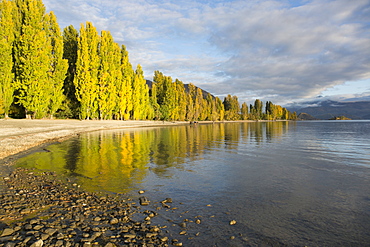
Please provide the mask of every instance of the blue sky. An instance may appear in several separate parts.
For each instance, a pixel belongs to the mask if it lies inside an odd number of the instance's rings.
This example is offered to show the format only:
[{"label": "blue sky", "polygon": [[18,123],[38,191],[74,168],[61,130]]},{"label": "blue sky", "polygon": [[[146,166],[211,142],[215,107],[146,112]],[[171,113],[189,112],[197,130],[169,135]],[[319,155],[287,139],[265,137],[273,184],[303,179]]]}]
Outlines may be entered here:
[{"label": "blue sky", "polygon": [[76,29],[80,29],[80,24],[90,20],[98,30],[110,30],[117,43],[126,45],[133,65],[142,64],[146,79],[152,79],[154,70],[158,70],[171,77],[180,79],[185,83],[192,83],[221,98],[229,94],[238,96],[240,102],[251,103],[257,98],[283,105],[292,102],[306,101],[318,97],[336,99],[370,97],[370,0],[296,0],[213,0],[171,0],[43,0],[48,11],[54,11],[62,28],[72,24]]}]

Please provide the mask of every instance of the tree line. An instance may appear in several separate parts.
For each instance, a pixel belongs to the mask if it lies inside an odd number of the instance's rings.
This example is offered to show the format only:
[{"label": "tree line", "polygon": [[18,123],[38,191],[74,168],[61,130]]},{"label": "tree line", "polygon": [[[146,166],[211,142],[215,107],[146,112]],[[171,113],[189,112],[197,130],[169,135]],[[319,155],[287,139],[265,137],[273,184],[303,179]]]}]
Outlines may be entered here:
[{"label": "tree line", "polygon": [[212,121],[225,120],[294,119],[296,115],[279,106],[267,101],[263,112],[263,102],[257,99],[249,108],[244,102],[241,107],[236,96],[229,95],[222,100],[204,91],[192,84],[185,84],[181,81],[164,75],[161,71],[154,71],[153,82],[149,83],[145,80],[143,70],[139,64],[135,70],[129,60],[129,55],[126,47],[115,42],[109,30],[98,32],[91,22],[82,23],[78,32],[71,24],[61,32],[54,12],[46,13],[42,0],[0,0],[0,112],[4,117],[51,118],[56,117],[61,118],[139,120],[164,120],[197,121],[208,120]]}]

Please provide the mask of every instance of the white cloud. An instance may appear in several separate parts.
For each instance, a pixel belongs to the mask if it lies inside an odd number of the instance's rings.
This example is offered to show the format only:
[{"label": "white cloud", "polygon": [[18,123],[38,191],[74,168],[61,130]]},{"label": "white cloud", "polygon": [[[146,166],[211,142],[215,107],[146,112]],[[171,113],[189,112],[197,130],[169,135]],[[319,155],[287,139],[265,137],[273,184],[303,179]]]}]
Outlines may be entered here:
[{"label": "white cloud", "polygon": [[257,98],[279,102],[292,101],[317,96],[326,89],[345,82],[370,78],[370,4],[368,0],[324,0],[302,1],[294,7],[290,6],[287,1],[250,0],[224,1],[199,1],[193,0],[183,1],[125,0],[121,1],[109,0],[66,0],[62,2],[57,0],[44,0],[47,9],[55,12],[62,27],[72,24],[78,29],[80,24],[90,20],[100,30],[110,30],[116,41],[127,45],[132,63],[140,63],[143,67],[147,78],[151,78],[154,70],[159,70],[166,74],[186,82],[191,82],[217,95],[233,94],[246,101]]}]

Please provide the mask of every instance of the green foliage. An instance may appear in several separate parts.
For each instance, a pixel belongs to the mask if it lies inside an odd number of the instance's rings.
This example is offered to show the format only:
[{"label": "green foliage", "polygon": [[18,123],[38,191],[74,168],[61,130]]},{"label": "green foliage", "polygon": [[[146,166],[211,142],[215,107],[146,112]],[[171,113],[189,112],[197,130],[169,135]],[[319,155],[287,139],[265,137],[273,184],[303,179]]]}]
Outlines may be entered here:
[{"label": "green foliage", "polygon": [[177,113],[175,112],[176,106],[176,87],[172,80],[172,78],[168,76],[164,76],[161,72],[157,71],[155,71],[153,80],[155,84],[156,90],[156,97],[159,108],[160,118],[164,120],[175,120],[176,118]]},{"label": "green foliage", "polygon": [[76,74],[74,78],[74,83],[76,90],[76,97],[80,104],[80,117],[83,119],[90,119],[97,118],[98,103],[97,103],[99,86],[98,81],[98,76],[100,64],[100,59],[98,51],[99,45],[99,36],[94,26],[90,22],[86,22],[86,27],[81,23],[80,36],[78,39],[78,44],[76,68]]},{"label": "green foliage", "polygon": [[15,6],[12,1],[6,0],[1,0],[0,5],[0,114],[4,114],[6,119],[9,113],[10,107],[13,101],[14,86],[13,82],[14,78],[13,67],[13,56],[12,52],[14,39],[14,32],[15,24],[13,18],[13,13]]},{"label": "green foliage", "polygon": [[239,120],[240,118],[240,113],[239,115],[240,108],[237,96],[234,96],[228,95],[224,100],[225,117],[226,120]]},{"label": "green foliage", "polygon": [[113,115],[113,112],[116,107],[118,95],[117,94],[116,82],[122,80],[120,64],[120,48],[118,44],[114,43],[113,38],[110,33],[106,31],[102,31],[101,36],[100,52],[100,56],[99,81],[99,88],[97,102],[98,100],[99,111],[99,115],[100,119],[111,119]]},{"label": "green foliage", "polygon": [[63,88],[66,98],[64,102],[65,108],[70,112],[69,116],[74,117],[78,117],[78,113],[79,103],[76,97],[76,92],[74,83],[74,79],[76,72],[77,53],[78,47],[78,39],[79,35],[77,30],[71,25],[63,29],[63,58],[68,60],[68,70],[64,82],[64,86]]},{"label": "green foliage", "polygon": [[216,100],[216,107],[218,115],[218,120],[222,121],[224,120],[225,112],[224,105],[222,101],[217,97]]},{"label": "green foliage", "polygon": [[193,96],[194,100],[194,120],[201,120],[201,113],[203,109],[203,94],[201,89],[200,88],[196,88],[195,92],[193,91],[191,92],[195,95]]},{"label": "green foliage", "polygon": [[46,27],[47,19],[45,15],[45,8],[41,0],[18,0],[15,1],[18,12],[17,28],[16,33],[16,38],[14,46],[14,51],[17,95],[18,103],[22,105],[25,109],[28,117],[32,116],[38,118],[45,117],[49,110],[50,103],[52,99],[53,93],[50,89],[52,88],[50,69],[52,63],[51,58],[51,46],[49,36],[49,31]]},{"label": "green foliage", "polygon": [[148,87],[144,78],[144,74],[143,73],[142,68],[139,64],[135,72],[133,83],[133,102],[132,119],[137,120],[142,120],[147,119],[148,114],[149,110],[149,91]]},{"label": "green foliage", "polygon": [[49,57],[50,63],[49,74],[49,92],[51,93],[50,98],[49,113],[51,118],[61,106],[63,101],[65,98],[63,91],[64,79],[65,79],[68,67],[68,61],[65,59],[63,59],[63,38],[62,38],[59,26],[58,26],[56,17],[52,11],[50,14],[46,15],[46,19],[45,23],[46,25],[45,29],[47,33],[48,41],[48,48],[47,46]]},{"label": "green foliage", "polygon": [[242,104],[241,111],[241,119],[243,120],[247,120],[248,118],[248,114],[249,116],[248,111],[248,107],[246,103],[245,102]]},{"label": "green foliage", "polygon": [[175,119],[182,121],[184,121],[186,118],[186,107],[188,102],[187,101],[185,89],[183,82],[177,79],[175,81],[176,93],[176,97],[177,105],[176,103],[177,118]]},{"label": "green foliage", "polygon": [[121,73],[122,77],[117,82],[117,92],[118,96],[117,109],[116,111],[119,119],[124,120],[129,120],[133,105],[132,101],[133,97],[133,91],[132,86],[133,82],[134,74],[131,63],[129,61],[128,52],[123,44],[121,50]]}]

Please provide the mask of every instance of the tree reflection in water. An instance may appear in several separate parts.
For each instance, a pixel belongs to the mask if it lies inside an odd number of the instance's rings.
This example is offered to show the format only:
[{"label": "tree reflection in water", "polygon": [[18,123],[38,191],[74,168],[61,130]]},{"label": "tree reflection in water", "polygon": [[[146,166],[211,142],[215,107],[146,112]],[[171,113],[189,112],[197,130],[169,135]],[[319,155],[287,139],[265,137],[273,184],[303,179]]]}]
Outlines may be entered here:
[{"label": "tree reflection in water", "polygon": [[268,122],[262,123],[245,122],[241,123],[229,123],[209,124],[187,125],[171,127],[153,128],[145,128],[126,130],[110,130],[86,133],[63,142],[48,146],[49,152],[38,151],[16,161],[18,166],[34,167],[43,170],[50,170],[68,176],[74,177],[83,188],[90,191],[106,191],[122,193],[137,189],[151,171],[155,176],[163,179],[172,177],[172,169],[183,169],[186,162],[202,159],[205,151],[221,147],[230,150],[237,149],[240,141],[252,141],[258,144],[280,136],[287,132],[290,122]]}]

